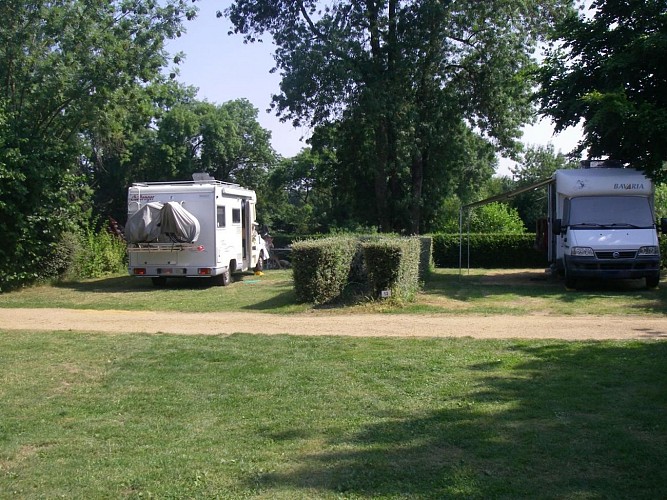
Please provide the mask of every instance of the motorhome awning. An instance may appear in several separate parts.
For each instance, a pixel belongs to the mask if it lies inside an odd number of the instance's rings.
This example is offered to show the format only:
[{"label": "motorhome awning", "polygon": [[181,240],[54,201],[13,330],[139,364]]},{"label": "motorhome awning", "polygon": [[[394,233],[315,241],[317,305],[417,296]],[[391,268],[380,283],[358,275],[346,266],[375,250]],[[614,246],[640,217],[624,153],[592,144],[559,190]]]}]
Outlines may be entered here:
[{"label": "motorhome awning", "polygon": [[[473,208],[495,202],[506,200],[523,193],[537,189],[548,185],[554,182],[554,179],[550,177],[536,182],[532,184],[478,201],[461,206],[460,210],[459,225],[459,275],[462,271],[462,262],[463,258],[462,251],[463,237],[462,239],[463,227],[463,214],[464,210],[468,210]],[[470,257],[468,248],[468,269],[469,267]]]},{"label": "motorhome awning", "polygon": [[475,202],[467,204],[462,206],[461,209],[468,209],[494,202],[506,200],[523,193],[534,190],[552,183],[555,180],[552,178],[548,178],[539,181],[533,184],[526,186],[491,197]]}]

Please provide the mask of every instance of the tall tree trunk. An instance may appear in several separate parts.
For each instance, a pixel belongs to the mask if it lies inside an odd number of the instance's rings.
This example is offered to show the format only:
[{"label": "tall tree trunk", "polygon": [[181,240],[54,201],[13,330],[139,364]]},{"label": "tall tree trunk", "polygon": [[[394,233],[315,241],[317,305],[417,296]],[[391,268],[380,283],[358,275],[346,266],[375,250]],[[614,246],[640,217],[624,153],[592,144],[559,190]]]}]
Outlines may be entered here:
[{"label": "tall tree trunk", "polygon": [[386,95],[386,67],[381,42],[381,31],[379,25],[379,4],[373,0],[367,0],[366,4],[368,15],[372,61],[372,69],[371,98],[374,102],[374,111],[376,123],[375,128],[375,146],[376,162],[374,176],[374,188],[376,201],[377,219],[380,231],[384,232],[391,231],[391,220],[389,207],[387,177],[390,170],[389,139],[389,129],[390,125],[387,115],[387,107],[383,99]]},{"label": "tall tree trunk", "polygon": [[388,203],[387,168],[388,159],[387,150],[387,127],[386,120],[383,118],[378,120],[378,123],[375,128],[375,142],[377,163],[375,167],[374,190],[377,214],[377,219],[380,231],[383,232],[390,231],[391,225]]},{"label": "tall tree trunk", "polygon": [[413,156],[411,167],[411,173],[412,181],[411,185],[410,212],[410,223],[409,230],[410,234],[415,235],[420,234],[422,202],[423,184],[425,166],[428,161],[428,149],[426,148]]}]

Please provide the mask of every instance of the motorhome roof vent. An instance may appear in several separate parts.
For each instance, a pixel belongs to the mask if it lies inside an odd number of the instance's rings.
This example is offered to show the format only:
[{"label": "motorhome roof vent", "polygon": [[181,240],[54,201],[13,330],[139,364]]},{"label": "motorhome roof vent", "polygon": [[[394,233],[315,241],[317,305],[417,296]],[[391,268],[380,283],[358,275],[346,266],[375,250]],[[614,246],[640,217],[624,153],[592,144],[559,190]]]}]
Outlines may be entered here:
[{"label": "motorhome roof vent", "polygon": [[623,163],[617,160],[603,159],[605,160],[584,160],[580,161],[580,168],[623,168]]},{"label": "motorhome roof vent", "polygon": [[216,180],[209,174],[205,172],[197,172],[192,174],[192,178],[194,182],[208,182]]}]

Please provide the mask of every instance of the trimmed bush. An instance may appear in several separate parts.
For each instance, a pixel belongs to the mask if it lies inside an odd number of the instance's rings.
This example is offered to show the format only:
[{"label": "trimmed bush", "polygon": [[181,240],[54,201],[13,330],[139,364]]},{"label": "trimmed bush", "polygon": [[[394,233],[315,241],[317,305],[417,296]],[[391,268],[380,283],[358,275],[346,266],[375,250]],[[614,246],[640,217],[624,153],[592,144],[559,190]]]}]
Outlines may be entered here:
[{"label": "trimmed bush", "polygon": [[369,287],[374,297],[378,297],[382,290],[390,290],[393,298],[405,300],[412,300],[419,289],[420,267],[420,255],[422,248],[422,240],[417,238],[393,238],[369,242],[362,244],[368,277]]},{"label": "trimmed bush", "polygon": [[430,236],[419,236],[420,245],[419,266],[419,280],[425,281],[429,276],[434,267],[433,252],[433,238]]},{"label": "trimmed bush", "polygon": [[293,243],[292,251],[292,261],[295,293],[298,301],[322,304],[331,301],[341,296],[348,281],[358,247],[357,239],[348,237],[335,237],[318,240],[312,240]]},{"label": "trimmed bush", "polygon": [[348,293],[377,297],[382,290],[391,290],[393,297],[405,300],[411,300],[419,288],[420,280],[430,272],[431,254],[431,238],[402,238],[374,235],[372,236],[340,236],[294,243],[292,250],[293,271],[295,292],[299,301],[322,304],[343,298]]}]

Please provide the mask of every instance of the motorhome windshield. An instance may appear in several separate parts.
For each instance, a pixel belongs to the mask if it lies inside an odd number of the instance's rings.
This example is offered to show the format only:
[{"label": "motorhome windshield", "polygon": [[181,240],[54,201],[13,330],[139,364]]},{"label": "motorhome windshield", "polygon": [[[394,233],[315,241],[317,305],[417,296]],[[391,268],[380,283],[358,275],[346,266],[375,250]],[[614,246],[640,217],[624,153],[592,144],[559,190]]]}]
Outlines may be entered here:
[{"label": "motorhome windshield", "polygon": [[654,224],[652,212],[648,198],[637,196],[595,196],[593,197],[578,197],[570,199],[569,219],[568,223],[572,227],[586,228],[591,227],[650,228]]}]

